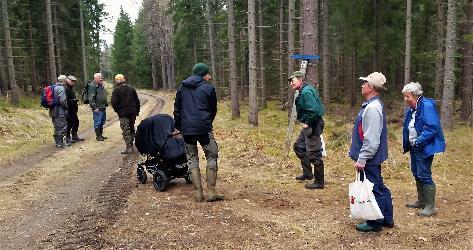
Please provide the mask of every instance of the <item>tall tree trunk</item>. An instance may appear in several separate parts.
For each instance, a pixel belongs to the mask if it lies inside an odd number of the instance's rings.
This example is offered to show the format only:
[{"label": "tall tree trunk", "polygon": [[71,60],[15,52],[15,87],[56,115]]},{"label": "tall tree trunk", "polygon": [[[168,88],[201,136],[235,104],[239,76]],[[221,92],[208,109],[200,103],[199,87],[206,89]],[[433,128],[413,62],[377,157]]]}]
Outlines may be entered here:
[{"label": "tall tree trunk", "polygon": [[445,14],[445,10],[443,6],[445,0],[438,0],[437,3],[438,4],[437,9],[437,23],[436,28],[437,26],[436,51],[436,65],[435,88],[435,98],[439,100],[441,99],[442,83],[444,72],[444,54],[445,50],[444,45],[444,36],[445,32],[444,30]]},{"label": "tall tree trunk", "polygon": [[[288,5],[288,43],[287,48],[288,46],[288,52],[287,50],[288,56],[289,56],[293,55],[295,51],[295,43],[294,39],[295,27],[295,0],[289,0]],[[288,116],[290,116],[291,115],[294,98],[294,91],[291,90],[288,85],[288,91],[287,106]],[[290,59],[288,61],[288,71],[287,69],[288,74],[292,74],[294,70],[294,60]]]},{"label": "tall tree trunk", "polygon": [[213,1],[211,0],[206,0],[206,15],[208,28],[210,48],[211,61],[212,79],[214,85],[218,88],[219,84],[218,83],[218,79],[216,69],[215,53],[216,53],[215,49],[214,32],[214,27],[212,15],[212,11]]},{"label": "tall tree trunk", "polygon": [[151,62],[152,74],[153,90],[158,90],[158,82],[159,82],[157,70],[156,59],[155,53],[152,52],[151,57]]},{"label": "tall tree trunk", "polygon": [[161,65],[161,73],[163,89],[166,90],[168,90],[167,80],[166,73],[166,61],[164,53],[164,49],[162,48],[160,55]]},{"label": "tall tree trunk", "polygon": [[46,4],[46,19],[47,33],[48,41],[49,61],[49,66],[50,70],[49,75],[49,80],[51,81],[55,81],[56,79],[56,65],[54,48],[53,33],[52,21],[51,10],[51,4],[50,0],[45,0]]},{"label": "tall tree trunk", "polygon": [[7,53],[8,68],[10,85],[11,91],[11,104],[17,106],[19,103],[19,94],[18,87],[16,82],[15,69],[13,58],[12,46],[10,34],[9,19],[7,1],[1,1],[2,12],[4,29],[5,40],[5,44]]},{"label": "tall tree trunk", "polygon": [[264,31],[263,25],[264,27],[263,20],[263,0],[258,0],[258,7],[259,11],[258,15],[259,23],[259,45],[260,71],[260,75],[261,97],[261,106],[263,109],[266,108],[267,103],[266,102],[266,93],[265,72],[264,51],[264,42],[263,29]]},{"label": "tall tree trunk", "polygon": [[64,74],[62,67],[61,52],[61,44],[59,34],[59,23],[57,17],[58,6],[58,2],[55,2],[54,5],[54,24],[55,22],[54,29],[56,41],[57,68],[57,70],[59,73],[60,74]]},{"label": "tall tree trunk", "polygon": [[456,28],[456,0],[448,0],[447,19],[447,29],[445,57],[445,67],[444,86],[443,91],[441,108],[442,126],[445,128],[451,129],[453,126],[454,96],[455,74],[454,76],[455,58],[455,50]]},{"label": "tall tree trunk", "polygon": [[[463,84],[462,99],[460,116],[463,121],[467,121],[472,111],[472,99],[473,77],[473,42],[465,37],[463,39],[464,50],[463,57],[463,67],[462,72]],[[468,1],[465,7],[465,14],[467,19],[464,25],[464,36],[473,36],[473,0],[468,0]]]},{"label": "tall tree trunk", "polygon": [[85,37],[84,32],[85,34],[84,27],[83,8],[83,4],[82,0],[79,0],[80,21],[80,23],[81,41],[82,57],[82,63],[83,77],[83,81],[85,84],[88,80],[87,63],[87,58],[85,46]]},{"label": "tall tree trunk", "polygon": [[284,74],[285,69],[284,68],[285,59],[287,56],[285,58],[284,49],[284,0],[279,0],[279,25],[278,23],[279,31],[279,81],[280,85],[279,96],[280,102],[283,106],[284,105],[286,100],[287,81],[284,79],[287,74]]},{"label": "tall tree trunk", "polygon": [[406,20],[405,41],[405,61],[404,80],[404,84],[406,84],[410,82],[410,74],[411,54],[411,27],[412,7],[412,0],[407,0],[406,3]]},{"label": "tall tree trunk", "polygon": [[193,33],[193,53],[194,65],[198,63],[197,60],[198,56],[197,55],[197,44],[195,30]]},{"label": "tall tree trunk", "polygon": [[[0,94],[3,95],[7,92],[8,88],[8,78],[7,74],[4,69],[5,69],[4,62],[6,61],[4,57],[3,48],[2,50],[3,45],[1,39],[0,41]],[[2,8],[1,5],[0,8]]]},{"label": "tall tree trunk", "polygon": [[323,96],[324,104],[327,105],[329,104],[330,92],[330,53],[330,49],[329,42],[330,44],[329,31],[329,0],[323,0],[322,4],[323,18],[323,53],[322,57],[323,69]]},{"label": "tall tree trunk", "polygon": [[[317,40],[317,21],[316,21],[318,13],[316,12],[318,4],[318,0],[303,0],[304,7],[303,20],[304,24],[303,39],[303,54],[314,55],[316,54],[318,41]],[[316,77],[317,73],[316,71],[316,67],[307,67],[306,78],[307,81],[313,83],[311,84],[316,84]]]},{"label": "tall tree trunk", "polygon": [[249,108],[249,124],[257,126],[258,124],[258,114],[257,91],[257,84],[256,61],[256,39],[255,4],[255,0],[248,0],[248,30],[249,60]]},{"label": "tall tree trunk", "polygon": [[230,77],[230,84],[231,106],[232,114],[231,118],[236,119],[240,117],[240,108],[238,96],[238,89],[237,72],[236,74],[237,68],[236,58],[235,41],[235,24],[234,9],[234,5],[233,0],[227,0],[228,26],[228,38],[229,42],[228,42]]},{"label": "tall tree trunk", "polygon": [[31,70],[32,82],[31,80],[32,93],[37,93],[39,90],[38,86],[38,82],[36,66],[35,48],[35,44],[33,38],[33,32],[31,16],[31,10],[28,10],[28,22],[29,30],[28,32],[29,36],[30,48],[31,68],[32,72]]}]

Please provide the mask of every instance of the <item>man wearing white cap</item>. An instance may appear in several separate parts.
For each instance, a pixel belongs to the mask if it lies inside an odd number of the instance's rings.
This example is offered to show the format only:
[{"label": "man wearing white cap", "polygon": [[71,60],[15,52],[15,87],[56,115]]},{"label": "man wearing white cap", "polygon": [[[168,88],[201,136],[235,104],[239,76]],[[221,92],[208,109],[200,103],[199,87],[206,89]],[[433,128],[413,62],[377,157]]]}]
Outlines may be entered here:
[{"label": "man wearing white cap", "polygon": [[54,138],[56,145],[56,147],[60,148],[64,148],[69,144],[64,144],[64,138],[66,130],[67,124],[66,119],[67,107],[68,109],[66,98],[64,87],[67,77],[64,75],[60,75],[56,84],[54,88],[54,99],[58,100],[57,104],[49,109],[49,114],[52,120],[53,125],[54,129]]},{"label": "man wearing white cap", "polygon": [[380,93],[387,88],[383,87],[387,79],[381,72],[375,72],[365,77],[358,78],[362,81],[362,94],[366,100],[362,105],[361,109],[355,121],[352,137],[352,142],[349,155],[355,162],[354,166],[357,171],[364,171],[367,179],[374,184],[373,193],[380,209],[385,219],[373,220],[367,220],[365,223],[356,225],[357,230],[363,232],[376,232],[381,231],[383,227],[394,228],[392,199],[390,190],[384,185],[381,173],[381,165],[388,157],[386,115],[384,110],[384,106],[379,97]]}]

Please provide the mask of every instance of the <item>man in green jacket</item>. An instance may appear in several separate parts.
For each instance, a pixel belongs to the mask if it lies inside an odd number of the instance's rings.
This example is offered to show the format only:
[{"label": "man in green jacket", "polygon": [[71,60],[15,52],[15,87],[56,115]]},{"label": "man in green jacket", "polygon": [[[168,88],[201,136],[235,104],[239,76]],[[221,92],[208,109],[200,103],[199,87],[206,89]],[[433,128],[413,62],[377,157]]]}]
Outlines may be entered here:
[{"label": "man in green jacket", "polygon": [[[295,102],[297,114],[297,120],[302,123],[302,130],[295,143],[294,144],[294,150],[301,162],[303,173],[302,175],[295,178],[297,180],[309,180],[314,179],[314,182],[306,184],[304,188],[311,189],[324,189],[324,166],[322,158],[322,147],[321,136],[324,126],[324,122],[322,118],[324,113],[323,105],[321,101],[317,90],[310,84],[304,81],[304,73],[300,71],[295,71],[290,76],[288,80],[292,90],[299,90],[300,94],[296,98]],[[312,163],[314,166],[314,172],[312,173]]]},{"label": "man in green jacket", "polygon": [[106,120],[106,108],[108,105],[107,98],[107,94],[105,89],[103,85],[103,78],[101,73],[94,73],[94,80],[88,84],[88,98],[90,107],[93,112],[93,116],[94,126],[97,141],[103,141],[108,138],[103,135],[103,126]]}]

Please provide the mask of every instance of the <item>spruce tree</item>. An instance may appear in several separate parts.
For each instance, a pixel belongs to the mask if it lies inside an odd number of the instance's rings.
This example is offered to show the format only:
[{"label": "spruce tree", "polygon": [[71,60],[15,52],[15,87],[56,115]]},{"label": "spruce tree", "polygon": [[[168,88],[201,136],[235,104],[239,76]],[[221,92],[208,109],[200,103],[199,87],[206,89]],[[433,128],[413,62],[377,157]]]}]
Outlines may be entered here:
[{"label": "spruce tree", "polygon": [[132,46],[133,27],[128,14],[123,11],[123,8],[121,8],[119,18],[118,18],[114,34],[114,42],[112,46],[112,69],[115,75],[119,73],[124,75],[127,79],[134,77],[130,75],[132,67],[131,64]]}]

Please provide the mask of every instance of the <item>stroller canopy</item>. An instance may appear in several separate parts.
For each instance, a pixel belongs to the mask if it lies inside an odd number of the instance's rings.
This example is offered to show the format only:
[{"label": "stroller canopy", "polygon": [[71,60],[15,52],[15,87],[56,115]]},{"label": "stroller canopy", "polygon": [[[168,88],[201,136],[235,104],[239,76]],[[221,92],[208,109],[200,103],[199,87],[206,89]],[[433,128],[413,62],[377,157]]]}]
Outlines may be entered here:
[{"label": "stroller canopy", "polygon": [[166,114],[158,114],[145,119],[138,125],[135,137],[135,144],[140,154],[145,155],[156,155],[162,150],[171,134],[175,128],[174,123],[174,119],[170,116]]}]

